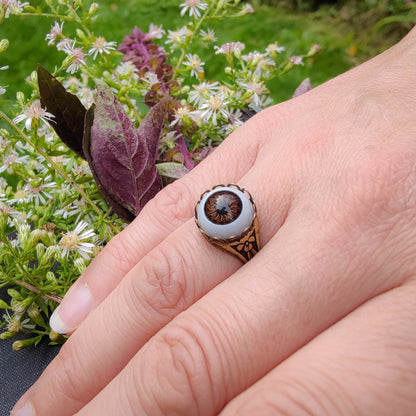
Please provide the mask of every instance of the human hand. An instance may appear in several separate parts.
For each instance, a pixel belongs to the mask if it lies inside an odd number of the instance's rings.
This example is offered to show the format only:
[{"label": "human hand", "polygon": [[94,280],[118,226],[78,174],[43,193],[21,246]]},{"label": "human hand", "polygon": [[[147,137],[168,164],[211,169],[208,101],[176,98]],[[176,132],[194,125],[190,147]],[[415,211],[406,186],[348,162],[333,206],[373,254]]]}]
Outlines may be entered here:
[{"label": "human hand", "polygon": [[[113,239],[76,283],[62,304],[54,324],[68,333],[84,320],[37,382],[16,406],[18,416],[115,415],[256,415],[281,414],[300,415],[413,414],[416,406],[416,332],[413,327],[416,314],[416,122],[415,111],[416,75],[413,67],[416,60],[415,30],[399,44],[382,55],[300,97],[263,111],[230,136],[209,158],[183,178],[160,192],[127,229]],[[193,218],[194,205],[202,192],[216,184],[234,182],[249,190],[255,198],[259,217],[262,250],[244,266],[236,259],[214,248],[200,235]]]}]

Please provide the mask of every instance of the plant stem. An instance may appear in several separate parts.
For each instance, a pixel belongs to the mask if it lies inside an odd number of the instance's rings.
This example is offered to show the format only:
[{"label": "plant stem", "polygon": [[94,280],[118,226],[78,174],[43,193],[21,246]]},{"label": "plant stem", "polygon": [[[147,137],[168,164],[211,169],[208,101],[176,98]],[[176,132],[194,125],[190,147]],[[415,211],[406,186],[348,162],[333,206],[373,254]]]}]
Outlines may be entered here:
[{"label": "plant stem", "polygon": [[28,283],[21,280],[15,280],[14,283],[15,283],[23,287],[24,287],[34,293],[40,293],[49,299],[50,299],[56,302],[61,303],[62,299],[60,296],[50,293],[42,293],[40,289]]},{"label": "plant stem", "polygon": [[198,31],[203,22],[204,22],[213,6],[213,2],[207,9],[198,22],[197,22],[192,34],[187,40],[182,51],[182,52],[176,65],[173,72],[173,77],[175,80],[175,76],[182,62],[185,57],[187,50],[195,35]]}]

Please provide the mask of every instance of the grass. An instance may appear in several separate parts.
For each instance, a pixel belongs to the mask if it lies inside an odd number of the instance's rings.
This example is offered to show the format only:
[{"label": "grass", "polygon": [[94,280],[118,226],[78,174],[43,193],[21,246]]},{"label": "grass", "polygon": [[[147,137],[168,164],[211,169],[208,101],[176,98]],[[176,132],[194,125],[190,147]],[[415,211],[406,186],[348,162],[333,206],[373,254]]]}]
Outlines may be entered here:
[{"label": "grass", "polygon": [[[219,44],[229,41],[241,41],[247,45],[246,51],[263,48],[276,40],[287,48],[288,54],[301,54],[306,52],[312,44],[317,43],[324,49],[317,57],[307,62],[304,67],[298,67],[290,73],[279,79],[274,80],[268,85],[276,102],[290,98],[295,88],[304,78],[309,77],[314,86],[318,85],[348,69],[393,44],[395,39],[383,38],[381,44],[372,48],[368,41],[361,50],[359,44],[360,36],[356,31],[361,23],[354,26],[349,20],[354,12],[349,11],[346,18],[339,15],[337,10],[332,6],[313,12],[301,13],[287,8],[256,5],[256,13],[237,20],[227,20],[217,24],[209,25],[216,31]],[[48,47],[45,37],[54,21],[48,18],[27,16],[23,17],[12,16],[0,26],[0,38],[7,38],[11,41],[9,50],[0,55],[0,66],[9,65],[9,70],[0,72],[0,85],[7,86],[6,99],[14,99],[16,92],[21,90],[27,93],[30,91],[24,80],[36,67],[38,62],[51,69],[62,60],[63,52],[59,52],[53,47]],[[106,39],[121,42],[124,36],[136,25],[146,30],[150,22],[157,24],[163,24],[165,29],[173,29],[186,23],[179,15],[179,1],[139,0],[128,1],[128,7],[113,0],[101,0],[100,5],[100,16],[91,29],[97,35],[104,35]],[[203,48],[199,52],[206,62],[207,78],[215,77],[219,69],[219,57]]]}]

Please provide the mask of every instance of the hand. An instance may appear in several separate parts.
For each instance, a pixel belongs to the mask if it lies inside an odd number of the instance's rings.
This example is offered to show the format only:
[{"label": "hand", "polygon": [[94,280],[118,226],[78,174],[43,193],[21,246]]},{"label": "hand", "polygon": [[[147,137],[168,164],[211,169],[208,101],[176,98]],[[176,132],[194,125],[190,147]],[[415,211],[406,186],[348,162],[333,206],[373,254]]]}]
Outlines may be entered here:
[{"label": "hand", "polygon": [[[16,405],[17,415],[59,416],[170,415],[257,415],[284,414],[297,415],[414,414],[416,403],[416,333],[414,325],[416,313],[416,71],[415,30],[400,43],[378,57],[300,97],[261,112],[232,134],[210,157],[182,179],[165,188],[145,208],[138,218],[104,249],[70,291],[54,318],[54,324],[69,333],[83,321],[36,383]],[[236,259],[210,245],[200,234],[193,219],[194,205],[202,192],[216,184],[234,182],[249,190],[256,200],[260,225],[262,250],[244,266]]]}]

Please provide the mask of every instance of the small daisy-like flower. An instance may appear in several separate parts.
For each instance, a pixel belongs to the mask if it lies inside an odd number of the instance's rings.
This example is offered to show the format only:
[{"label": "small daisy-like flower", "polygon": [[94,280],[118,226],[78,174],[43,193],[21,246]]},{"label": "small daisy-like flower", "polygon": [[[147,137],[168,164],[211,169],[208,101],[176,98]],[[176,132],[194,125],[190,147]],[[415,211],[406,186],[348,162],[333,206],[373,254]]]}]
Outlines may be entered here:
[{"label": "small daisy-like flower", "polygon": [[1,86],[0,87],[0,95],[2,95],[6,92],[6,88]]},{"label": "small daisy-like flower", "polygon": [[77,225],[73,231],[70,231],[63,235],[58,245],[61,247],[63,257],[67,257],[70,252],[76,251],[82,257],[87,260],[90,260],[90,255],[93,251],[95,245],[86,241],[95,236],[94,230],[89,229],[85,230],[88,225],[88,223],[84,221],[80,221]]},{"label": "small daisy-like flower", "polygon": [[60,51],[66,51],[69,47],[70,49],[71,45],[76,42],[69,38],[64,38],[58,42],[56,46],[57,50]]},{"label": "small daisy-like flower", "polygon": [[206,122],[211,120],[214,125],[217,125],[218,117],[221,116],[228,119],[230,113],[227,104],[228,104],[224,99],[222,94],[219,93],[212,96],[205,102],[200,105],[198,110],[194,112],[197,116],[201,118]]},{"label": "small daisy-like flower", "polygon": [[190,108],[187,106],[182,106],[178,108],[177,108],[174,113],[174,119],[170,124],[172,127],[177,124],[181,124],[183,121],[184,117],[188,116],[191,112]]},{"label": "small daisy-like flower", "polygon": [[57,39],[61,39],[63,36],[63,31],[62,33],[63,28],[63,24],[64,22],[59,23],[55,22],[53,26],[51,26],[51,30],[50,30],[49,34],[46,35],[45,39],[48,40],[48,44],[49,46],[54,45],[57,40]]},{"label": "small daisy-like flower", "polygon": [[92,45],[92,47],[89,51],[89,55],[92,55],[93,59],[95,60],[98,54],[109,54],[111,50],[115,50],[117,45],[116,41],[107,42],[104,37],[100,36],[101,37],[97,37]]},{"label": "small daisy-like flower", "polygon": [[28,318],[21,320],[21,316],[20,315],[16,315],[10,316],[9,312],[6,309],[6,315],[3,315],[4,318],[7,325],[7,329],[8,331],[13,333],[17,333],[23,330],[23,329],[32,330],[36,327],[32,324],[29,324],[30,319]]},{"label": "small daisy-like flower", "polygon": [[199,56],[195,54],[190,54],[190,53],[186,55],[187,61],[184,61],[183,64],[191,69],[191,75],[193,75],[198,79],[203,75],[204,71],[203,67],[204,63],[205,62],[202,62]]},{"label": "small daisy-like flower", "polygon": [[178,29],[175,31],[168,30],[168,32],[167,39],[165,43],[168,44],[172,44],[172,47],[177,47],[185,42],[187,33],[187,28],[185,27],[181,27],[183,28]]},{"label": "small daisy-like flower", "polygon": [[198,105],[210,98],[212,92],[218,91],[219,87],[219,82],[202,82],[198,85],[193,85],[193,90],[189,91],[188,97],[189,101]]},{"label": "small daisy-like flower", "polygon": [[67,69],[67,72],[74,73],[78,70],[81,65],[86,65],[85,56],[85,55],[81,47],[75,47],[75,41],[71,41],[73,42],[71,44],[67,44],[65,45],[64,50],[68,55],[70,58],[71,62]]},{"label": "small daisy-like flower", "polygon": [[261,107],[261,103],[260,96],[269,92],[265,86],[264,85],[264,81],[260,82],[250,81],[246,82],[239,82],[239,85],[244,88],[244,90],[249,92],[251,93],[251,97],[252,103],[253,103],[257,106]]},{"label": "small daisy-like flower", "polygon": [[245,48],[245,44],[240,42],[229,42],[224,44],[220,47],[216,46],[213,48],[216,49],[215,55],[216,54],[224,54],[228,55],[238,52],[236,53],[242,52]]},{"label": "small daisy-like flower", "polygon": [[27,191],[23,189],[20,189],[15,192],[13,196],[15,196],[7,202],[11,203],[9,204],[21,203],[25,203],[29,201],[29,195]]},{"label": "small daisy-like flower", "polygon": [[202,30],[200,30],[200,34],[204,42],[215,42],[217,39],[215,35],[215,31],[211,29],[206,30],[208,31]]},{"label": "small daisy-like flower", "polygon": [[193,17],[197,19],[201,16],[201,14],[200,10],[205,10],[208,6],[208,4],[199,0],[187,0],[179,6],[182,7],[181,14],[182,17],[189,9],[189,13],[190,17]]},{"label": "small daisy-like flower", "polygon": [[268,55],[275,56],[278,52],[279,54],[286,50],[284,46],[279,46],[277,41],[272,44],[270,44],[266,47],[266,51]]},{"label": "small daisy-like flower", "polygon": [[49,121],[53,121],[54,115],[48,112],[43,108],[41,106],[40,100],[34,100],[33,103],[26,107],[25,106],[24,112],[13,119],[14,123],[20,123],[21,121],[25,121],[25,128],[30,131],[33,119],[38,120],[36,121],[42,120],[45,124],[49,125]]},{"label": "small daisy-like flower", "polygon": [[149,71],[150,72],[146,72],[146,74],[140,79],[144,82],[150,85],[151,86],[160,82],[158,77],[157,74],[154,73]]},{"label": "small daisy-like flower", "polygon": [[151,39],[161,39],[165,33],[165,30],[163,30],[162,25],[158,26],[157,26],[152,23],[150,23],[149,30],[147,34],[146,33],[146,38]]},{"label": "small daisy-like flower", "polygon": [[41,204],[45,204],[49,201],[53,199],[53,196],[48,192],[48,188],[53,188],[57,186],[55,182],[44,183],[37,186],[33,186],[29,181],[22,189],[27,192],[28,196],[28,201],[34,201],[35,205],[38,206]]},{"label": "small daisy-like flower", "polygon": [[16,0],[2,0],[0,4],[1,4],[4,10],[4,18],[8,18],[11,14],[19,14],[23,11],[24,7],[28,6],[30,4],[27,2],[23,2]]},{"label": "small daisy-like flower", "polygon": [[303,66],[304,64],[302,57],[297,56],[293,56],[290,58],[290,62],[294,64],[295,65],[299,65]]}]

